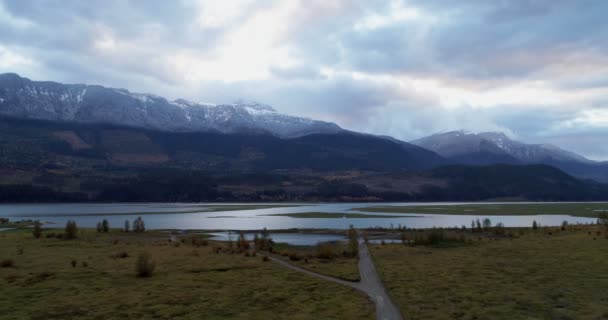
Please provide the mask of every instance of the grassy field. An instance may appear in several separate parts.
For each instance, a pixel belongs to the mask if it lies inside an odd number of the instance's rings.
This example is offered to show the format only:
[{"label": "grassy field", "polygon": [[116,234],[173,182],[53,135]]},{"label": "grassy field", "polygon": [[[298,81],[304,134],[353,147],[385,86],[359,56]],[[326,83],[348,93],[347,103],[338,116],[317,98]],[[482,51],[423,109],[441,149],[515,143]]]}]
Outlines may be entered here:
[{"label": "grassy field", "polygon": [[608,212],[608,203],[545,203],[523,204],[514,203],[512,204],[476,204],[450,205],[406,206],[380,206],[356,208],[351,210],[366,212],[398,213],[415,214],[441,214],[464,215],[568,215],[586,217],[597,217],[599,212]]},{"label": "grassy field", "polygon": [[[34,239],[28,230],[0,231],[0,260],[4,266],[0,268],[0,319],[278,319],[374,319],[374,308],[365,296],[351,289],[295,272],[271,262],[264,262],[260,256],[247,257],[242,254],[214,253],[214,249],[221,244],[213,242],[197,246],[180,243],[169,243],[167,233],[149,232],[142,234],[115,232],[105,234],[82,229],[77,240],[64,240],[53,238]],[[135,260],[141,251],[148,251],[157,266],[150,278],[136,277]]]},{"label": "grassy field", "polygon": [[[332,259],[318,258],[318,247],[314,246],[294,246],[286,244],[276,244],[274,248],[275,252],[274,256],[306,269],[319,273],[342,279],[349,281],[359,281],[358,260],[354,257],[346,257],[342,255],[342,251],[347,250],[346,243],[327,244],[335,255]],[[295,253],[296,258],[293,257]]]},{"label": "grassy field", "polygon": [[604,230],[597,226],[570,226],[565,232],[557,228],[529,231],[515,238],[501,237],[497,239],[482,238],[456,246],[419,246],[413,247],[400,244],[382,245],[371,245],[370,249],[381,277],[396,304],[401,307],[406,319],[608,319],[608,239]]},{"label": "grassy field", "polygon": [[304,212],[302,213],[294,213],[274,214],[270,214],[265,216],[284,216],[296,218],[413,218],[417,216],[395,215],[376,215],[357,213],[337,213],[315,212]]}]

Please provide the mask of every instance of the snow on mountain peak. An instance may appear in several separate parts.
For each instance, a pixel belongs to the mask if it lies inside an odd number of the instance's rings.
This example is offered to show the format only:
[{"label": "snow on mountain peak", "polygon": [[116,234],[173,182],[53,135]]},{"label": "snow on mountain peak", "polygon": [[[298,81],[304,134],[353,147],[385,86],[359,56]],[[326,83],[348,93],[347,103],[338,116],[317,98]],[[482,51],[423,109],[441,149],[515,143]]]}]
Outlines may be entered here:
[{"label": "snow on mountain peak", "polygon": [[[279,113],[273,107],[257,102],[245,102],[241,100],[233,104],[216,104],[199,103],[181,99],[170,101],[157,95],[142,93],[133,93],[125,89],[110,88],[94,85],[67,85],[58,83],[33,81],[13,74],[0,74],[0,100],[3,106],[0,110],[0,114],[43,120],[65,120],[92,123],[107,123],[171,131],[215,131],[225,133],[230,133],[248,130],[267,132],[283,137],[293,137],[316,133],[334,133],[343,130],[334,123],[313,120]],[[9,106],[5,101],[12,101]]]}]

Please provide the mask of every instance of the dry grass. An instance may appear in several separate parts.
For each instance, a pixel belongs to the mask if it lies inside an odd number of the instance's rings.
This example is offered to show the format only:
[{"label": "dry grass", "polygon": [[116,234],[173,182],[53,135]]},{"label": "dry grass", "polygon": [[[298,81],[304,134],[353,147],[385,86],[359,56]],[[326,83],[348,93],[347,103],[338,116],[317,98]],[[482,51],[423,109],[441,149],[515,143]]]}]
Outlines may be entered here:
[{"label": "dry grass", "polygon": [[[373,305],[360,292],[292,271],[274,263],[264,261],[259,257],[246,257],[242,254],[215,253],[214,248],[223,244],[212,243],[207,247],[198,247],[187,244],[175,247],[167,241],[167,235],[158,233],[130,234],[100,234],[90,230],[80,230],[79,238],[69,241],[52,238],[35,239],[26,231],[0,234],[0,251],[4,258],[15,260],[15,268],[0,268],[0,319],[231,319],[372,319],[374,315]],[[137,278],[134,266],[139,252],[146,250],[157,265],[153,274],[146,278]],[[24,254],[17,255],[16,246],[25,247]],[[119,259],[111,258],[118,252],[128,255]],[[71,261],[79,261],[73,268]]]},{"label": "dry grass", "polygon": [[485,238],[470,245],[453,247],[406,246],[399,244],[370,246],[379,272],[389,291],[407,319],[608,319],[608,240],[600,227],[569,226],[564,232],[557,228],[529,231],[515,239],[503,238],[498,240]]}]

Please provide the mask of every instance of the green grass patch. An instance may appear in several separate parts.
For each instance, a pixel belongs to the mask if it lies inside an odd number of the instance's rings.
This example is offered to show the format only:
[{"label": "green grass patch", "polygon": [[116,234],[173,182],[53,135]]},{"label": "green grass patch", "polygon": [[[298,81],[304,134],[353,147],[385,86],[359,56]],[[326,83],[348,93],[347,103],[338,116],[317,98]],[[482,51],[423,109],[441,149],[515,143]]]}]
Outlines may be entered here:
[{"label": "green grass patch", "polygon": [[480,204],[446,205],[410,206],[379,206],[355,208],[351,210],[366,212],[396,213],[413,214],[436,214],[459,215],[567,215],[596,218],[600,212],[608,212],[608,203],[544,203],[522,204],[512,203],[514,204]]},{"label": "green grass patch", "polygon": [[543,228],[535,232],[521,229],[507,230],[518,235],[514,238],[489,239],[485,237],[466,246],[443,248],[424,246],[409,246],[398,244],[370,245],[377,269],[390,294],[407,319],[608,319],[608,297],[608,254],[606,250],[608,244],[607,231],[597,226],[570,226],[564,232],[557,228]]},{"label": "green grass patch", "polygon": [[342,254],[347,249],[345,241],[325,244],[326,246],[330,246],[332,252],[336,255],[332,259],[318,258],[318,246],[297,246],[281,243],[275,244],[274,249],[275,254],[273,256],[279,258],[306,269],[322,274],[350,281],[360,281],[357,257],[346,257]]},{"label": "green grass patch", "polygon": [[[174,243],[168,241],[169,233],[147,232],[142,234],[122,233],[115,231],[105,234],[88,229],[82,229],[77,240],[64,240],[49,238],[34,239],[28,231],[0,233],[0,260],[12,259],[12,266],[0,269],[0,318],[9,319],[272,319],[374,319],[374,307],[364,295],[352,289],[296,272],[272,262],[264,262],[260,256],[247,257],[242,254],[215,253],[214,247],[225,245],[215,242],[199,247],[178,241]],[[148,252],[156,266],[150,277],[136,277],[135,262],[142,250]],[[60,230],[45,230],[46,233]]]}]

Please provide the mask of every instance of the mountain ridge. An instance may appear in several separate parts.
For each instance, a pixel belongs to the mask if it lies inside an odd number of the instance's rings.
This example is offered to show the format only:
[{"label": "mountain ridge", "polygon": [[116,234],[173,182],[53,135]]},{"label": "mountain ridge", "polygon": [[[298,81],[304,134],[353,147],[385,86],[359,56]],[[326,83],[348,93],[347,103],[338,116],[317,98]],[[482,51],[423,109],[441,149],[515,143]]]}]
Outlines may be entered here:
[{"label": "mountain ridge", "polygon": [[592,179],[602,182],[608,182],[608,167],[605,162],[593,161],[575,153],[550,144],[530,144],[512,139],[502,132],[489,132],[473,133],[462,131],[448,131],[450,132],[439,133],[411,141],[411,143],[435,152],[451,161],[469,165],[483,165],[504,163],[509,164],[545,164],[557,167],[572,175],[585,179]]},{"label": "mountain ridge", "polygon": [[296,137],[314,133],[334,133],[344,131],[339,126],[333,123],[278,113],[273,107],[255,102],[250,103],[241,101],[231,104],[204,104],[181,99],[170,101],[163,97],[147,93],[135,93],[125,89],[82,84],[65,84],[49,81],[33,81],[13,73],[0,74],[0,115],[22,118],[57,121],[70,121],[86,123],[104,123],[125,125],[135,127],[168,131],[215,131],[223,133],[232,133],[244,130],[256,130],[265,131],[280,137]]}]

